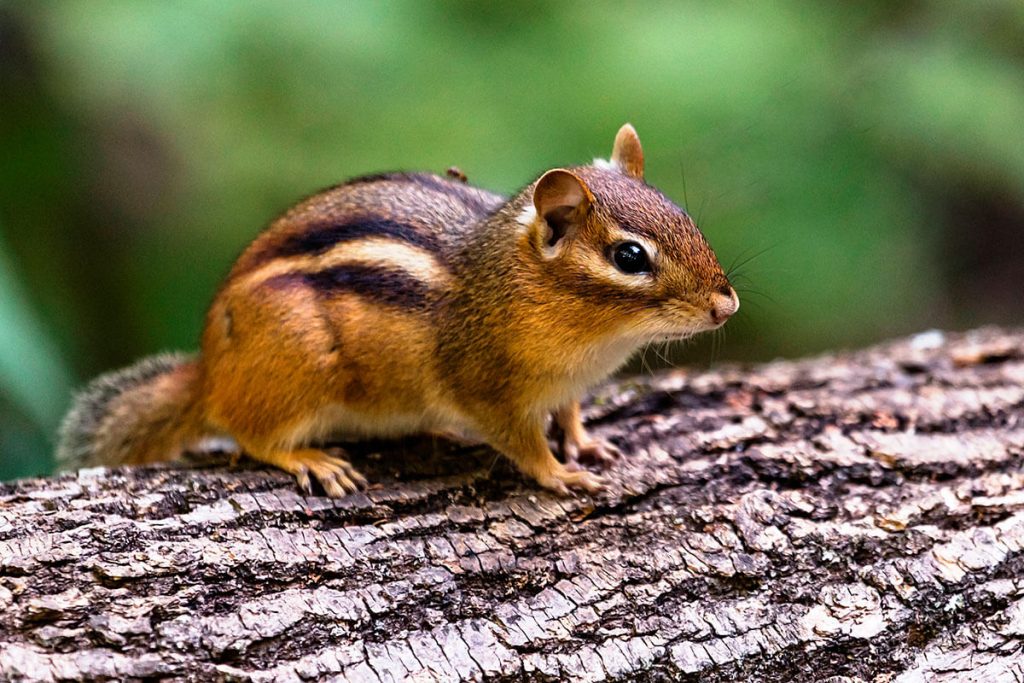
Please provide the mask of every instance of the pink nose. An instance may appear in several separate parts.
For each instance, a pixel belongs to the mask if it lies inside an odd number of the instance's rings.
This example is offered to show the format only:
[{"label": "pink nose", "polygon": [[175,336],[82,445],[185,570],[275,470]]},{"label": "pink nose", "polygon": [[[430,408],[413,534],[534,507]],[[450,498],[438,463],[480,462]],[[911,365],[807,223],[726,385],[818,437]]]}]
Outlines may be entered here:
[{"label": "pink nose", "polygon": [[739,300],[734,289],[727,286],[711,295],[711,300],[712,306],[710,310],[710,315],[712,323],[716,325],[722,324],[738,311],[739,307]]}]

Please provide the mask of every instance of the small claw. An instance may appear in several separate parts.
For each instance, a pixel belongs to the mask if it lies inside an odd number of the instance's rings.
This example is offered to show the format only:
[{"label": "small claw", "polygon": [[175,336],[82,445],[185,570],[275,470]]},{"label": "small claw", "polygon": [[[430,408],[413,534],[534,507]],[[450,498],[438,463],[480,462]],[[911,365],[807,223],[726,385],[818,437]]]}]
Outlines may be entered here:
[{"label": "small claw", "polygon": [[354,481],[344,474],[341,473],[337,473],[334,478],[335,482],[348,494],[357,492],[359,490]]},{"label": "small claw", "polygon": [[359,490],[366,487],[368,483],[365,477],[352,466],[348,461],[341,458],[335,458],[332,464],[338,468],[336,475],[346,489],[352,492]]},{"label": "small claw", "polygon": [[302,465],[295,474],[298,487],[305,495],[312,495],[312,489],[308,469]]},{"label": "small claw", "polygon": [[320,477],[320,482],[328,496],[334,498],[339,498],[347,494],[345,490],[333,477],[328,476]]},{"label": "small claw", "polygon": [[312,495],[311,477],[316,479],[328,496],[338,498],[357,491],[362,486],[368,485],[366,479],[346,460],[336,454],[344,452],[337,449],[332,449],[335,455],[331,455],[324,451],[306,450],[290,456],[292,462],[288,463],[287,470],[294,473],[299,488],[308,495]]},{"label": "small claw", "polygon": [[560,480],[555,480],[544,486],[562,497],[568,497],[572,494],[565,483]]},{"label": "small claw", "polygon": [[349,473],[350,478],[354,484],[355,490],[365,490],[369,484],[368,480],[360,473],[354,469],[351,469]]},{"label": "small claw", "polygon": [[352,484],[344,472],[344,468],[333,462],[325,463],[322,468],[316,475],[321,484],[328,496],[336,498],[345,496],[350,492]]}]

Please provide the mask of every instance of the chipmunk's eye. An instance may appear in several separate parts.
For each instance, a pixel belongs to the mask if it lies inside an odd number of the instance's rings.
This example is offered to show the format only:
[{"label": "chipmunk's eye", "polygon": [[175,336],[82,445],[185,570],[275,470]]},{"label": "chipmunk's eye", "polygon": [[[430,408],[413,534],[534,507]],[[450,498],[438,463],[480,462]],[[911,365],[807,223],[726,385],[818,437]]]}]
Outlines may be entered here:
[{"label": "chipmunk's eye", "polygon": [[635,242],[623,242],[613,246],[612,250],[611,259],[616,267],[625,274],[640,274],[650,272],[651,266],[647,253],[642,246]]}]

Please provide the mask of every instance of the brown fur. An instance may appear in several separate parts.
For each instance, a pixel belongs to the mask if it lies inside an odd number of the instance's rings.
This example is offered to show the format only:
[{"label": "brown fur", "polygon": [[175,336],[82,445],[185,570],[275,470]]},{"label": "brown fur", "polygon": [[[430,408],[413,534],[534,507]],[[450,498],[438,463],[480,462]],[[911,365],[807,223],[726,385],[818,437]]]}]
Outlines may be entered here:
[{"label": "brown fur", "polygon": [[201,418],[194,410],[198,367],[194,359],[180,354],[163,354],[145,359],[130,367],[99,377],[75,397],[74,403],[61,427],[56,459],[63,468],[96,465],[138,464],[175,458],[189,441],[202,433]]},{"label": "brown fur", "polygon": [[[688,216],[642,179],[642,152],[632,127],[624,127],[616,140],[612,167],[583,166],[549,173],[508,201],[459,182],[422,174],[392,174],[361,178],[305,200],[273,223],[238,260],[208,311],[199,359],[111,402],[109,416],[135,428],[134,454],[96,452],[94,460],[141,463],[173,455],[204,434],[230,434],[250,456],[292,472],[306,486],[312,473],[332,496],[354,489],[361,479],[343,459],[306,446],[335,432],[361,436],[390,436],[414,432],[474,434],[511,458],[524,473],[551,489],[598,488],[599,479],[586,471],[571,471],[552,456],[544,436],[547,417],[554,412],[566,438],[566,452],[611,453],[588,437],[580,422],[578,400],[582,392],[616,369],[636,347],[655,339],[684,336],[717,326],[736,309],[736,299],[711,249]],[[626,275],[610,262],[616,244],[625,240],[647,245],[654,256],[650,274]]]}]

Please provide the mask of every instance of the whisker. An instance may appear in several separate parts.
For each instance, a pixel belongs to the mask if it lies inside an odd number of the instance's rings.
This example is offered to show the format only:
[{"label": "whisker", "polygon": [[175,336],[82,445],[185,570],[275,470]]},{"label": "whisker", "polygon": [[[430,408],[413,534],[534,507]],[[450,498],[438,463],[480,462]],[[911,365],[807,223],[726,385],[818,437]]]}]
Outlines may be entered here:
[{"label": "whisker", "polygon": [[678,369],[679,365],[672,360],[671,345],[671,341],[666,341],[661,344],[661,356],[669,368]]},{"label": "whisker", "polygon": [[[746,311],[752,308],[761,311],[766,310],[764,303],[753,299],[746,298],[746,295],[744,295],[741,309],[734,319],[736,319],[744,315]],[[770,303],[777,304],[774,300],[769,300]]]},{"label": "whisker", "polygon": [[782,243],[774,243],[744,258],[743,255],[746,249],[735,259],[726,271],[727,278],[732,279],[745,266],[766,253],[778,247]]},{"label": "whisker", "polygon": [[654,350],[657,357],[668,367],[674,368],[678,367],[667,357],[667,349],[669,342],[662,342],[658,345],[661,346],[661,351],[656,346]]},{"label": "whisker", "polygon": [[[701,198],[701,202],[697,212],[696,224],[703,226],[703,222],[702,218],[704,209],[707,202],[707,195]],[[706,226],[702,229],[706,229]]]},{"label": "whisker", "polygon": [[682,186],[684,198],[684,210],[688,212],[689,210],[689,204],[686,180],[685,165],[682,155],[680,155],[679,163],[682,182]]},{"label": "whisker", "polygon": [[727,274],[733,273],[736,270],[737,264],[741,258],[745,258],[747,253],[754,247],[748,246],[742,249],[736,256],[734,256],[728,267],[725,270]]},{"label": "whisker", "polygon": [[744,297],[751,296],[761,297],[772,303],[778,303],[776,299],[762,291],[748,288],[736,288],[737,294],[743,294]]},{"label": "whisker", "polygon": [[640,357],[641,371],[648,375],[653,375],[653,372],[646,360],[646,355],[651,345],[651,342],[648,342],[643,348],[641,352]]}]

